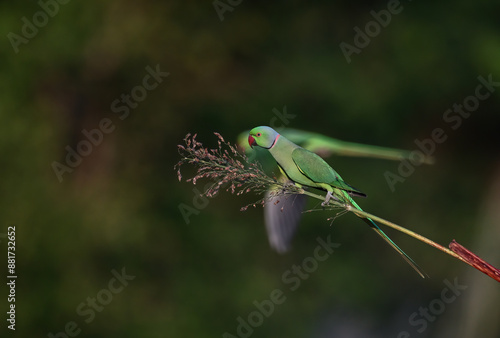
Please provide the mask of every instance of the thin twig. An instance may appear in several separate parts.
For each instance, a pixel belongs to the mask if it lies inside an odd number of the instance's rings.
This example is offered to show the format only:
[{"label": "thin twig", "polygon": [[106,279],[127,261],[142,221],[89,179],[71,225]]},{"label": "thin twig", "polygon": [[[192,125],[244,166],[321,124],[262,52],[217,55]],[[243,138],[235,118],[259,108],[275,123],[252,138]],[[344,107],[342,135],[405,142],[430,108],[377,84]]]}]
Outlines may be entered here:
[{"label": "thin twig", "polygon": [[[443,246],[415,232],[389,221],[377,216],[353,207],[349,204],[345,204],[343,208],[354,213],[359,217],[372,219],[372,220],[388,226],[394,229],[406,234],[431,246],[451,256],[460,260],[482,272],[499,282],[500,282],[500,270],[491,265],[469,250],[458,243],[454,239],[449,245],[450,249]],[[309,196],[320,200],[324,200],[323,196],[306,191],[302,192]],[[342,204],[341,203],[334,201],[329,203],[337,207]]]},{"label": "thin twig", "polygon": [[[338,202],[330,200],[330,204],[338,207],[340,205],[347,210],[352,212],[359,217],[364,218],[369,218],[375,221],[386,225],[394,229],[404,233],[423,242],[440,250],[458,259],[464,260],[460,256],[447,248],[421,235],[403,227],[375,215],[369,213],[365,211],[360,210],[353,207],[349,204],[342,204]],[[309,196],[320,200],[324,200],[323,196],[306,191],[303,193]]]}]

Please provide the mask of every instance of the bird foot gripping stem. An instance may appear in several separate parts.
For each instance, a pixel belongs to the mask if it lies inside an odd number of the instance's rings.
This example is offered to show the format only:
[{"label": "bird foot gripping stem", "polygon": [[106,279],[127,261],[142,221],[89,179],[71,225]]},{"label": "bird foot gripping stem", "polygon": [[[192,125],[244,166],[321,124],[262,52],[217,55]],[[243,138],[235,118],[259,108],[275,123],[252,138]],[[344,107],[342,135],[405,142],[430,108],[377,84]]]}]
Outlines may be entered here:
[{"label": "bird foot gripping stem", "polygon": [[336,199],[330,191],[328,191],[324,202],[321,203],[321,206],[324,207],[328,206],[329,202],[331,198]]}]

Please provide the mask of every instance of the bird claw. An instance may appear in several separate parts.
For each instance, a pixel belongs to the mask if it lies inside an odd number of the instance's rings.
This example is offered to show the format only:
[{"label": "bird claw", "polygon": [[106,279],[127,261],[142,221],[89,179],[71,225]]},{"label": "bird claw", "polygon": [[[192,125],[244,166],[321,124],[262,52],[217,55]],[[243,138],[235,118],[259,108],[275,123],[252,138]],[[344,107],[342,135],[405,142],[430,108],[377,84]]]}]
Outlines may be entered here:
[{"label": "bird claw", "polygon": [[321,204],[322,207],[324,207],[328,206],[330,198],[333,198],[333,196],[331,192],[328,192],[326,196],[325,201],[324,200]]}]

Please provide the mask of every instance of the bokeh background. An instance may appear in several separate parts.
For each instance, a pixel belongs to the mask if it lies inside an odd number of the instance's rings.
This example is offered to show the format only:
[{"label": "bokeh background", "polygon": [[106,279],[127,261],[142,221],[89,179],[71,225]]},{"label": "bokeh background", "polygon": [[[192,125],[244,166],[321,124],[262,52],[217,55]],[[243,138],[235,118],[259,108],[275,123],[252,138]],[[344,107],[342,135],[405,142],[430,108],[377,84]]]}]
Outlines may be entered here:
[{"label": "bokeh background", "polygon": [[[436,146],[434,166],[420,166],[391,192],[383,173],[398,173],[398,162],[342,157],[329,158],[344,178],[370,196],[358,202],[366,209],[447,245],[453,238],[499,267],[500,212],[499,86],[455,130],[443,118],[445,112],[475,93],[479,75],[500,82],[500,7],[492,1],[402,1],[398,12],[348,63],[339,45],[344,42],[354,46],[355,26],[364,31],[367,23],[374,20],[371,11],[387,10],[387,1],[330,2],[326,1],[221,1],[217,3],[230,9],[219,15],[212,1],[73,1],[62,4],[48,0],[45,7],[36,2],[0,2],[0,25],[3,38],[0,50],[0,147],[2,155],[1,232],[5,234],[9,225],[16,225],[17,282],[16,291],[16,333],[26,337],[217,337],[237,335],[238,316],[247,321],[257,302],[269,299],[272,290],[281,289],[287,299],[250,332],[239,336],[270,337],[500,337],[498,283],[466,265],[407,236],[387,229],[389,235],[432,276],[424,281],[354,215],[345,215],[329,223],[329,211],[305,214],[290,254],[278,255],[268,247],[261,207],[243,212],[239,208],[260,198],[253,195],[235,196],[223,191],[185,221],[179,206],[194,206],[192,184],[178,181],[173,166],[179,159],[176,147],[188,132],[199,134],[198,139],[208,146],[216,144],[215,130],[234,142],[239,133],[257,125],[266,125],[284,106],[293,117],[287,125],[345,140],[413,150],[415,139],[428,139],[435,128],[443,128],[448,140]],[[282,278],[283,273],[313,254],[318,238],[330,236],[341,246],[292,292]],[[67,146],[75,149],[85,137],[82,131],[96,128],[107,117],[115,128],[59,182],[52,163],[66,164]],[[149,67],[171,73],[121,120],[111,104],[141,85]],[[439,306],[447,281],[467,286],[452,302]],[[121,270],[134,277],[119,293],[111,294],[108,283]],[[0,304],[4,331],[8,290],[3,282]],[[93,319],[76,311],[91,308],[86,302],[98,296]],[[1,237],[2,261],[6,261],[7,238]],[[22,29],[36,17],[39,27]]]}]

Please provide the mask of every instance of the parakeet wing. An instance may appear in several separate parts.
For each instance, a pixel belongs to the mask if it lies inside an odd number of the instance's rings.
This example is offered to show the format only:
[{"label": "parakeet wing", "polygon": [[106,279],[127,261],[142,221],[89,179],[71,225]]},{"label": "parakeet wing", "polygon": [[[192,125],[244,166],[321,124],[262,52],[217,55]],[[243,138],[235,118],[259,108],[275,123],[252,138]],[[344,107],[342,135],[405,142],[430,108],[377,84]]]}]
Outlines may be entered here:
[{"label": "parakeet wing", "polygon": [[316,183],[325,183],[339,189],[344,190],[353,195],[364,197],[367,197],[364,193],[344,182],[331,166],[319,156],[303,148],[297,148],[292,153],[292,158],[298,169],[311,180]]}]

